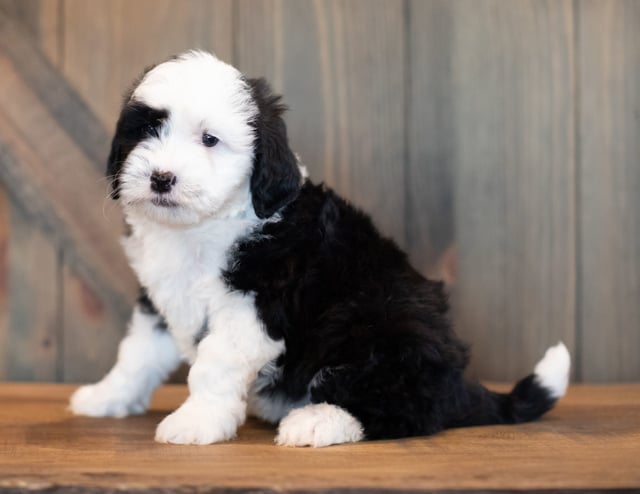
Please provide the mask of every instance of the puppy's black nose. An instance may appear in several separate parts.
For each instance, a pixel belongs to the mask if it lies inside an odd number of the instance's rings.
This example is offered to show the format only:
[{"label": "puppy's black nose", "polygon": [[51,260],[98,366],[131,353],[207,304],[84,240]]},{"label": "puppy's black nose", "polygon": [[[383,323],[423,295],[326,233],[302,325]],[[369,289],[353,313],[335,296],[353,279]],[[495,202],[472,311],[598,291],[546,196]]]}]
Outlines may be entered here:
[{"label": "puppy's black nose", "polygon": [[154,171],[150,178],[150,186],[153,191],[160,193],[165,193],[171,190],[172,186],[176,184],[177,178],[173,173],[169,172],[164,172]]}]

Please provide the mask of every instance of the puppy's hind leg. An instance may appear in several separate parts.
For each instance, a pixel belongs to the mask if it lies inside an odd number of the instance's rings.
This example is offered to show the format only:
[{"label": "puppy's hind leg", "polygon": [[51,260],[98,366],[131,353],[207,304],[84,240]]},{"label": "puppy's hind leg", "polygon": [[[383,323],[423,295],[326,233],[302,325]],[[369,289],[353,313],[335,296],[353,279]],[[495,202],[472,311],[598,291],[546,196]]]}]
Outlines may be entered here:
[{"label": "puppy's hind leg", "polygon": [[280,422],[276,443],[285,446],[305,446],[320,447],[369,439],[388,439],[431,434],[443,429],[437,409],[436,385],[430,382],[430,371],[420,366],[420,350],[410,348],[403,352],[394,350],[390,344],[391,351],[372,351],[369,360],[333,367],[326,367],[316,374],[309,387],[312,404],[292,411]]},{"label": "puppy's hind leg", "polygon": [[363,426],[358,420],[346,410],[336,405],[330,404],[325,402],[307,405],[303,407],[292,410],[280,423],[277,436],[275,440],[276,444],[283,446],[305,446],[320,447],[351,442],[358,442],[364,438]]},{"label": "puppy's hind leg", "polygon": [[146,411],[153,393],[157,386],[162,383],[177,366],[180,360],[176,345],[161,316],[157,314],[147,299],[147,303],[142,300],[135,308],[127,334],[120,344],[116,363],[109,373],[97,383],[80,387],[72,396],[70,402],[70,410],[77,415],[122,417],[133,414],[140,414]]}]

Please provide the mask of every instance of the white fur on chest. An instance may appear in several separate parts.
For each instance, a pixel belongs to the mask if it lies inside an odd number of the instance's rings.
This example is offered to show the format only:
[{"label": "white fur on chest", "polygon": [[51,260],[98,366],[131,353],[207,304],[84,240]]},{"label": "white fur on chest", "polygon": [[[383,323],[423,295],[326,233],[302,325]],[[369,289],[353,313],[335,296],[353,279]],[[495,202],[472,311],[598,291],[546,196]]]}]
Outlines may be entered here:
[{"label": "white fur on chest", "polygon": [[202,330],[204,323],[214,321],[216,312],[226,306],[236,303],[240,294],[230,292],[221,275],[227,264],[228,251],[237,239],[249,233],[257,223],[256,219],[233,219],[211,220],[191,228],[177,228],[152,222],[143,217],[131,214],[126,217],[133,230],[131,235],[124,238],[122,242],[131,265],[159,311],[165,319],[184,359],[193,362],[196,350],[193,338]]}]

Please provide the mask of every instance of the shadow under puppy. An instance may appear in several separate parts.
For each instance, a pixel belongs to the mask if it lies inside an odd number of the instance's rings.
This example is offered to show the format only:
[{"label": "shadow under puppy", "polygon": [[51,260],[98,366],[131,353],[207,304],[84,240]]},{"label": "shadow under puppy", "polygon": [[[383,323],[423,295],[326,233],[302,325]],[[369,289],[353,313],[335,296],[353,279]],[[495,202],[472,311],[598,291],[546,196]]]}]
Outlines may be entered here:
[{"label": "shadow under puppy", "polygon": [[519,381],[510,394],[498,394],[462,378],[468,359],[467,349],[454,333],[447,315],[448,305],[442,284],[421,277],[394,243],[380,235],[368,217],[326,187],[311,183],[288,144],[282,104],[263,79],[250,79],[209,53],[191,51],[147,70],[126,99],[113,140],[107,172],[113,183],[113,197],[121,201],[129,231],[122,244],[143,288],[113,369],[99,383],[79,388],[70,399],[74,414],[117,417],[144,412],[155,389],[183,359],[190,363],[188,399],[157,426],[156,441],[186,444],[206,444],[232,439],[248,413],[279,425],[276,444],[291,446],[320,446],[371,439],[426,435],[451,427],[522,422],[535,419],[550,409],[566,390],[571,359],[563,343],[551,348],[529,376]]}]

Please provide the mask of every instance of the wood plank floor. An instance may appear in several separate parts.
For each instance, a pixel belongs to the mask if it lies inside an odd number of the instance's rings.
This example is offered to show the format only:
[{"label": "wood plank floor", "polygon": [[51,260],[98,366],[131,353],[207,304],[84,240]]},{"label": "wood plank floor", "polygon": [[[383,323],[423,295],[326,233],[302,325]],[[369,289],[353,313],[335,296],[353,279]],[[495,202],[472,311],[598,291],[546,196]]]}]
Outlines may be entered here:
[{"label": "wood plank floor", "polygon": [[144,492],[305,492],[319,490],[327,492],[396,490],[433,492],[474,491],[602,491],[640,488],[640,384],[599,386],[575,385],[557,407],[540,421],[516,426],[496,426],[452,430],[427,438],[369,442],[318,449],[277,447],[272,444],[275,428],[252,420],[241,428],[237,441],[209,446],[178,446],[157,444],[153,440],[154,427],[165,414],[177,406],[187,394],[184,386],[165,386],[156,394],[150,412],[145,416],[122,419],[97,419],[73,417],[65,408],[73,386],[0,383],[0,492],[105,492],[138,490]]}]

